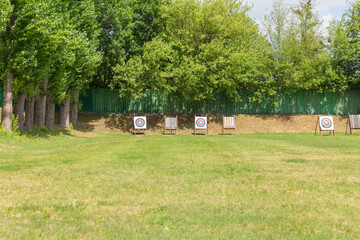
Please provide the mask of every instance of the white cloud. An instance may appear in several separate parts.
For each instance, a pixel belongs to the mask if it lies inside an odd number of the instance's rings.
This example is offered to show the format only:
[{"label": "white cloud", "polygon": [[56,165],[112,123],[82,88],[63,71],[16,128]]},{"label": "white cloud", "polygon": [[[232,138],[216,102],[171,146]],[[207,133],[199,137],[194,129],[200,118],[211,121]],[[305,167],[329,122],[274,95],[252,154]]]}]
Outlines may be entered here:
[{"label": "white cloud", "polygon": [[323,27],[326,28],[330,25],[330,23],[336,18],[331,14],[329,14],[327,15],[323,17],[322,16]]},{"label": "white cloud", "polygon": [[342,0],[319,0],[315,3],[316,5],[317,10],[322,11],[328,11],[335,7],[337,7],[342,6],[346,4],[346,1]]},{"label": "white cloud", "polygon": [[[348,7],[348,3],[355,0],[315,0],[315,7],[319,14],[319,16],[322,20],[323,23],[320,29],[323,32],[327,35],[327,28],[333,19],[335,18],[339,19],[344,12]],[[258,24],[262,29],[262,20],[267,13],[272,9],[273,0],[243,0],[254,7],[249,12],[250,17],[252,17]],[[286,5],[292,6],[299,2],[299,0],[283,0]]]},{"label": "white cloud", "polygon": [[[318,10],[320,14],[320,18],[328,14],[331,14],[336,11],[340,8],[344,8],[345,5],[347,5],[347,0],[316,0],[315,3],[316,10]],[[257,20],[262,19],[271,8],[272,6],[273,1],[271,0],[244,0],[244,2],[248,3],[248,4],[253,6],[253,7],[249,13],[249,15]],[[300,0],[284,0],[284,4],[292,5],[296,4]],[[337,14],[332,14],[335,15]]]},{"label": "white cloud", "polygon": [[325,33],[325,37],[329,36],[328,35],[328,31],[327,29],[330,25],[330,23],[336,18],[331,14],[327,14],[329,15],[324,16],[321,18],[322,22],[322,27],[321,25],[320,31],[323,33]]}]

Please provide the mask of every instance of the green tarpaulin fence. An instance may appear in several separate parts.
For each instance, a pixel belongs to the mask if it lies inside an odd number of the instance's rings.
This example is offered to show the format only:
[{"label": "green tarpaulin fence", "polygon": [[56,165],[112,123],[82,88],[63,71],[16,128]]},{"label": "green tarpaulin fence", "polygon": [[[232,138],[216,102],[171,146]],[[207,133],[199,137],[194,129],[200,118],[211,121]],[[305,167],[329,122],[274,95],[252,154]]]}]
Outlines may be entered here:
[{"label": "green tarpaulin fence", "polygon": [[186,105],[172,101],[171,98],[163,97],[158,97],[158,95],[150,90],[146,91],[146,97],[136,101],[131,101],[119,98],[117,90],[103,89],[90,89],[81,99],[83,104],[82,109],[83,112],[105,114],[141,113],[154,114],[172,114],[199,113],[222,114],[279,114],[283,115],[312,114],[321,114],[344,115],[348,113],[358,113],[360,109],[360,90],[352,90],[342,93],[319,93],[315,91],[299,91],[291,94],[279,92],[276,97],[277,104],[272,104],[271,101],[263,101],[260,103],[256,103],[249,101],[250,94],[245,92],[239,92],[240,100],[236,102],[232,101],[223,94],[217,94],[214,101],[210,102],[203,107]]},{"label": "green tarpaulin fence", "polygon": [[[358,114],[360,110],[360,90],[352,90],[342,93],[319,93],[315,91],[300,91],[288,94],[279,92],[276,97],[277,101],[276,106],[269,101],[263,101],[260,103],[249,102],[250,93],[240,92],[240,100],[236,102],[231,101],[225,94],[217,94],[214,100],[202,107],[194,105],[185,105],[181,103],[177,103],[166,97],[158,97],[158,95],[150,90],[146,91],[146,97],[137,101],[133,101],[119,98],[117,90],[103,89],[90,89],[86,91],[86,95],[79,98],[83,105],[81,111],[86,113],[109,114],[133,114],[131,113],[140,114],[174,114],[199,113],[222,114],[274,114],[287,115],[310,114],[321,114],[344,115],[348,113]],[[2,105],[2,91],[0,88],[0,108]]]}]

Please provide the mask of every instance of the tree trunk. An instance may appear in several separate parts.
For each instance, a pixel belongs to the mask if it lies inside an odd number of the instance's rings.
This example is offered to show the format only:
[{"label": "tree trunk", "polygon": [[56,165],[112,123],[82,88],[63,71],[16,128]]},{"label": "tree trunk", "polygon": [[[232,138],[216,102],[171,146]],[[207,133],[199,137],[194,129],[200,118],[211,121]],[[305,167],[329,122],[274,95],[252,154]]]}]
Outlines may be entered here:
[{"label": "tree trunk", "polygon": [[60,125],[63,127],[68,129],[70,126],[70,106],[71,98],[72,97],[68,96],[64,103],[61,104],[60,109]]},{"label": "tree trunk", "polygon": [[55,114],[55,107],[54,98],[54,94],[49,94],[47,98],[46,109],[46,116],[45,121],[46,127],[52,130],[54,130]]},{"label": "tree trunk", "polygon": [[31,131],[33,129],[34,121],[34,111],[35,99],[35,95],[33,95],[33,96],[27,99],[26,101],[26,105],[25,122],[25,127],[26,129]]},{"label": "tree trunk", "polygon": [[14,80],[14,76],[10,71],[8,68],[6,78],[4,81],[3,86],[3,97],[2,102],[3,108],[2,106],[1,122],[2,124],[4,129],[7,130],[12,131],[12,122],[13,104],[12,106],[13,98],[12,85]]},{"label": "tree trunk", "polygon": [[24,128],[24,115],[25,107],[26,93],[22,94],[20,94],[17,96],[14,108],[14,114],[18,119],[18,128],[21,132]]},{"label": "tree trunk", "polygon": [[36,101],[35,110],[35,121],[34,121],[38,128],[40,128],[44,126],[45,124],[45,118],[46,104],[46,100],[47,96],[45,95],[46,93],[47,88],[49,79],[48,78],[44,78],[39,87],[40,93],[38,100]]},{"label": "tree trunk", "polygon": [[78,109],[79,95],[79,90],[76,90],[75,95],[75,101],[71,103],[70,110],[71,111],[70,114],[70,121],[73,127],[73,128],[77,128]]}]

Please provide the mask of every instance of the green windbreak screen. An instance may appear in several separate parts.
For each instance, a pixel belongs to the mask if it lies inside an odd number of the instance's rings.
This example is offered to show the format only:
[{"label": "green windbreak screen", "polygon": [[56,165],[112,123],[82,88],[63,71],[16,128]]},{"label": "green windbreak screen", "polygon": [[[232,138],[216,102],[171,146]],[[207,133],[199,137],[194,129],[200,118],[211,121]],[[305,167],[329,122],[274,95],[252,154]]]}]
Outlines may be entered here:
[{"label": "green windbreak screen", "polygon": [[199,113],[222,114],[280,114],[284,115],[295,114],[332,114],[343,115],[349,113],[357,114],[360,109],[360,90],[352,90],[342,93],[319,93],[315,91],[300,91],[293,93],[286,93],[278,92],[274,99],[275,101],[265,100],[260,103],[252,102],[249,99],[252,95],[246,92],[239,92],[239,100],[235,102],[222,93],[215,94],[215,100],[209,102],[204,106],[184,104],[180,102],[173,101],[171,97],[161,96],[160,98],[156,92],[146,90],[146,96],[136,101],[120,98],[117,90],[105,89],[90,89],[80,99],[83,105],[82,112],[104,114],[120,114],[125,113],[129,114],[133,113],[138,114],[142,113],[153,114],[174,114]]},{"label": "green windbreak screen", "polygon": [[[344,115],[348,113],[357,114],[360,110],[360,90],[352,90],[341,93],[319,93],[315,91],[300,91],[293,93],[285,93],[279,92],[275,97],[275,104],[271,101],[263,101],[259,103],[249,101],[251,94],[244,92],[239,92],[239,100],[235,102],[222,93],[215,94],[215,100],[208,102],[205,106],[189,105],[174,101],[169,97],[164,96],[160,97],[154,92],[147,90],[146,96],[136,101],[120,98],[117,90],[105,89],[90,89],[86,91],[85,96],[81,96],[80,100],[83,105],[82,112],[104,114],[141,113],[154,114],[175,114],[198,113],[223,114],[279,114],[283,115],[314,114],[323,114]],[[0,107],[2,107],[2,89],[0,89]]]}]

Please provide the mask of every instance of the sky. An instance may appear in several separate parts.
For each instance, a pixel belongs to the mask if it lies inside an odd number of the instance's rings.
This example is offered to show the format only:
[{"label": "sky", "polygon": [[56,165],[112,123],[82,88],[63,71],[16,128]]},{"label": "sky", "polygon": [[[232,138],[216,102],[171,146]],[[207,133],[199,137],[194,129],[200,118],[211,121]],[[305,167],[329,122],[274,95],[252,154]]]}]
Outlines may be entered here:
[{"label": "sky", "polygon": [[[315,0],[316,9],[318,12],[320,17],[323,21],[323,28],[326,28],[333,19],[340,19],[343,13],[348,9],[349,5],[349,0]],[[249,12],[250,17],[254,18],[261,26],[261,21],[266,14],[270,11],[272,4],[273,0],[243,0],[254,7]],[[285,4],[294,5],[300,1],[296,0],[283,0]]]}]

